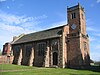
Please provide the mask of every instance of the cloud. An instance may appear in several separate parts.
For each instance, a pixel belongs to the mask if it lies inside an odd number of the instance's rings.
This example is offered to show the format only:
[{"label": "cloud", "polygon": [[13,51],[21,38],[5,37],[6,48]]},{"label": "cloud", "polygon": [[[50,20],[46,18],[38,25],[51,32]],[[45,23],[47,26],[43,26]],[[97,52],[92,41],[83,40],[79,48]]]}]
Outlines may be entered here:
[{"label": "cloud", "polygon": [[31,22],[38,20],[43,19],[45,18],[43,14],[43,16],[34,17],[20,16],[10,14],[2,13],[1,11],[0,16],[0,20],[4,23],[14,25],[15,23],[15,25],[24,23]]},{"label": "cloud", "polygon": [[0,35],[3,35],[1,36],[0,37],[0,46],[4,44],[6,42],[11,41],[13,36],[17,36],[23,33],[26,33],[24,34],[34,32],[39,30],[42,29],[39,25],[42,21],[48,17],[49,16],[43,15],[34,17],[30,17],[25,15],[20,16],[12,14],[7,13],[1,10],[0,11]]},{"label": "cloud", "polygon": [[7,5],[7,9],[10,9],[9,5],[8,7]]},{"label": "cloud", "polygon": [[100,37],[100,33],[96,33],[93,35]]},{"label": "cloud", "polygon": [[94,21],[91,19],[87,19],[86,22],[87,25],[86,30],[92,32],[100,32],[100,31],[95,25]]},{"label": "cloud", "polygon": [[92,42],[96,40],[95,38],[91,37],[89,37],[90,42]]},{"label": "cloud", "polygon": [[2,12],[0,12],[0,19],[2,23],[11,24],[16,23],[14,24],[19,24],[27,18],[24,19],[22,15],[21,17],[19,16],[14,15],[10,14],[9,14]]},{"label": "cloud", "polygon": [[92,60],[96,61],[100,61],[100,53],[98,52],[91,52],[90,56]]},{"label": "cloud", "polygon": [[[28,17],[24,15],[25,16],[19,16],[5,13],[5,12],[0,11],[0,24],[2,24],[2,26],[7,27],[13,27],[12,30],[14,27],[14,26],[18,28],[19,27],[20,29],[20,27],[24,28],[28,28],[27,29],[31,27],[33,27],[38,24],[40,23],[40,21],[48,17],[45,15],[34,17]],[[1,26],[1,28],[2,28],[2,27]],[[3,27],[3,29],[4,29],[4,28]],[[7,28],[6,27],[6,29],[7,29]]]},{"label": "cloud", "polygon": [[[4,2],[8,0],[0,0],[0,2]],[[16,0],[11,0],[14,2]]]},{"label": "cloud", "polygon": [[100,50],[100,44],[97,44],[95,47],[95,49]]},{"label": "cloud", "polygon": [[0,29],[5,30],[12,32],[22,31],[24,29],[19,26],[15,26],[7,25],[3,23],[0,23]]},{"label": "cloud", "polygon": [[45,15],[41,15],[43,16],[40,16],[32,18],[34,20],[43,19],[49,17]]},{"label": "cloud", "polygon": [[0,0],[0,2],[4,2],[8,0]]},{"label": "cloud", "polygon": [[94,7],[94,4],[90,4],[91,7]]},{"label": "cloud", "polygon": [[88,31],[92,31],[97,32],[99,30],[95,29],[97,28],[91,27],[90,26],[85,29]]},{"label": "cloud", "polygon": [[97,0],[97,3],[100,3],[100,0]]},{"label": "cloud", "polygon": [[88,18],[87,20],[86,18],[86,24],[90,26],[94,24],[94,21],[92,19]]},{"label": "cloud", "polygon": [[91,19],[87,19],[86,22],[87,26],[86,30],[89,31],[98,32],[99,31],[95,26],[94,28],[95,24],[94,21]]},{"label": "cloud", "polygon": [[86,29],[87,31],[98,32],[99,30],[93,26],[95,26],[95,25],[94,21],[91,19],[87,19],[86,22],[87,26]]},{"label": "cloud", "polygon": [[16,0],[11,0],[14,2]]},{"label": "cloud", "polygon": [[66,20],[64,21],[56,22],[51,24],[50,26],[52,26],[50,28],[56,27],[68,24],[66,22]]}]

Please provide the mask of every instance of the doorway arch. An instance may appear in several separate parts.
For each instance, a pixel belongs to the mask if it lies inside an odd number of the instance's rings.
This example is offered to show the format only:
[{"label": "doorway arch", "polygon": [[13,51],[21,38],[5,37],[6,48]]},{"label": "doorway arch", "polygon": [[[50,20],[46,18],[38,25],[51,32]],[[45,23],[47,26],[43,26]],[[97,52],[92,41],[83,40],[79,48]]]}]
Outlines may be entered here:
[{"label": "doorway arch", "polygon": [[57,65],[58,63],[58,54],[59,53],[55,52],[53,54],[53,65]]}]

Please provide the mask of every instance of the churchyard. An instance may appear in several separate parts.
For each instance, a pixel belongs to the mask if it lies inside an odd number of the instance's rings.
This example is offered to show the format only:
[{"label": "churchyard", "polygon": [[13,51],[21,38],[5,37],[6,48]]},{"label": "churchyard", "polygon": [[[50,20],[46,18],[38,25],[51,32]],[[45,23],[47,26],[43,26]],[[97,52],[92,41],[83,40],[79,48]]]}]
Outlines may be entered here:
[{"label": "churchyard", "polygon": [[0,75],[100,75],[100,73],[98,69],[100,69],[100,67],[97,68],[98,73],[97,71],[96,73],[96,70],[86,70],[74,69],[64,68],[66,69],[58,68],[48,68],[40,67],[26,66],[21,66],[23,65],[19,66],[21,65],[6,64],[0,64]]}]

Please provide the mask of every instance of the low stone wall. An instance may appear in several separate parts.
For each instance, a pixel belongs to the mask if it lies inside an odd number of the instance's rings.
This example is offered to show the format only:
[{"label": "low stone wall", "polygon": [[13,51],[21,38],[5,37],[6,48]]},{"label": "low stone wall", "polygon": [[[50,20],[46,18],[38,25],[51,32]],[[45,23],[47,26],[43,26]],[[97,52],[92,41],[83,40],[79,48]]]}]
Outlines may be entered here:
[{"label": "low stone wall", "polygon": [[9,56],[3,55],[4,56],[0,56],[0,64],[8,64],[8,63],[12,64],[13,60],[13,56]]}]

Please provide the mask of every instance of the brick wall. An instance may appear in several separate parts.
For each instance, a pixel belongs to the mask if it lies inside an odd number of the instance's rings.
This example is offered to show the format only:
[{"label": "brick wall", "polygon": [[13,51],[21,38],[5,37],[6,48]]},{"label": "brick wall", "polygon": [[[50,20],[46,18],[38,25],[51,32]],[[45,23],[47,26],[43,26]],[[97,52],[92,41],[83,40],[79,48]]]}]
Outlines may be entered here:
[{"label": "brick wall", "polygon": [[9,56],[3,55],[4,56],[0,56],[0,64],[8,64],[8,63],[12,64],[13,60],[13,56]]}]

